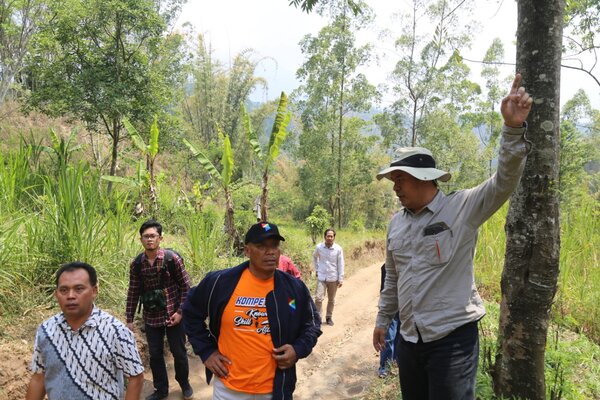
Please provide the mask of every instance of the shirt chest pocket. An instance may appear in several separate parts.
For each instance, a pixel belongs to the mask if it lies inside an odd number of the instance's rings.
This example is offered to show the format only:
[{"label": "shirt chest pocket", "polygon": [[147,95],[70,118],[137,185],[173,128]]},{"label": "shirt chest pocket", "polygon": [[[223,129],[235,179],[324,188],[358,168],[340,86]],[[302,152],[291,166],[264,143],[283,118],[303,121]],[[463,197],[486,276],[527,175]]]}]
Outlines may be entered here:
[{"label": "shirt chest pocket", "polygon": [[397,272],[400,273],[405,269],[409,262],[411,257],[410,241],[405,239],[397,238],[391,238],[388,243],[388,250],[392,255]]},{"label": "shirt chest pocket", "polygon": [[454,241],[452,229],[447,229],[434,235],[427,235],[422,238],[422,247],[419,252],[424,261],[433,266],[442,266],[447,264],[451,258]]}]

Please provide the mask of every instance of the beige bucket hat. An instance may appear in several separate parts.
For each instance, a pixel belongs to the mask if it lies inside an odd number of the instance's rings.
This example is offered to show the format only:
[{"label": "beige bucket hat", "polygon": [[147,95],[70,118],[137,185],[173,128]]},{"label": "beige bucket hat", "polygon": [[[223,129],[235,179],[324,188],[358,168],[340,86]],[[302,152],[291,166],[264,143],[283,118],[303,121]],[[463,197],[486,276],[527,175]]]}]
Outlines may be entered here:
[{"label": "beige bucket hat", "polygon": [[390,173],[397,170],[405,171],[417,179],[425,181],[438,180],[445,182],[451,178],[451,174],[445,171],[436,168],[436,164],[431,152],[428,149],[420,147],[401,147],[396,150],[394,159],[390,166],[380,171],[377,175],[377,179],[387,178],[391,180]]}]

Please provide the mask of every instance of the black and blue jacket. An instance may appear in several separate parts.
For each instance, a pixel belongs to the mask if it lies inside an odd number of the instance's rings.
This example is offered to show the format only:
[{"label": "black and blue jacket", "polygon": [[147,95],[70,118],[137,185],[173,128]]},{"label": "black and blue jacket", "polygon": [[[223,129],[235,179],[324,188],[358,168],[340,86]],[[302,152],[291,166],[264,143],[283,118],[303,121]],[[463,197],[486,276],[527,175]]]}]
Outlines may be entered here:
[{"label": "black and blue jacket", "polygon": [[[272,340],[275,348],[290,343],[294,348],[298,359],[308,357],[321,334],[321,321],[307,287],[303,282],[279,270],[275,270],[273,291],[267,294],[266,303]],[[183,307],[183,322],[186,333],[195,353],[205,362],[218,348],[218,341],[222,314],[244,270],[250,266],[248,261],[235,267],[209,273],[197,286],[190,289]],[[296,371],[295,366],[284,370],[276,369],[273,388],[273,400],[292,400],[296,382]],[[213,373],[205,368],[207,383],[210,383]]]}]

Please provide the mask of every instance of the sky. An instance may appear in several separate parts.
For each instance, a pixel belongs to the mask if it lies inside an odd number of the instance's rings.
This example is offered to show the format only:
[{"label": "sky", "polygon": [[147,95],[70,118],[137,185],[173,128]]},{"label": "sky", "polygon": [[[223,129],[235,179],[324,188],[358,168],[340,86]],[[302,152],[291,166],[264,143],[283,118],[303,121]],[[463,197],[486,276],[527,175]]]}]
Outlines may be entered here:
[{"label": "sky", "polygon": [[[268,81],[268,90],[254,90],[250,99],[260,102],[277,98],[282,90],[288,93],[299,86],[295,73],[305,60],[298,44],[306,34],[318,35],[319,30],[329,21],[313,12],[308,14],[288,4],[289,0],[188,0],[179,19],[179,23],[189,22],[210,41],[215,57],[226,65],[239,52],[246,49],[254,49],[256,59],[261,59],[255,73]],[[492,41],[497,36],[504,44],[506,62],[515,63],[517,8],[515,0],[488,0],[478,2],[475,16],[481,26],[475,36],[471,50],[462,50],[464,59],[481,60]],[[358,34],[357,44],[372,43],[379,60],[363,70],[372,84],[378,85],[386,82],[397,58],[393,48],[392,39],[382,39],[379,34],[384,28],[397,33],[399,29],[397,20],[393,15],[409,4],[409,0],[366,0],[376,13],[375,30]],[[570,99],[579,88],[585,89],[594,107],[600,110],[600,89],[593,79],[582,73],[563,68],[561,80],[561,104]],[[483,85],[479,76],[480,64],[467,62],[471,70],[471,79]],[[390,93],[382,98],[382,108],[394,101]],[[502,76],[509,76],[515,67],[507,66],[501,69]]]}]

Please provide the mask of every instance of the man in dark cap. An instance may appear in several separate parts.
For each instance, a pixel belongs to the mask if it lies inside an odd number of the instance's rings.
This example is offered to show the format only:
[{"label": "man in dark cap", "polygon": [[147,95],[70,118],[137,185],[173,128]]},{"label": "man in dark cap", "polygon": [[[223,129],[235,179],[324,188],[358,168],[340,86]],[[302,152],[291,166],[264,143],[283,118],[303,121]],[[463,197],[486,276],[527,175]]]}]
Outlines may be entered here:
[{"label": "man in dark cap", "polygon": [[520,85],[521,75],[517,73],[509,95],[502,100],[501,108],[504,124],[496,174],[476,187],[444,195],[438,188],[436,180],[448,181],[451,174],[437,168],[431,151],[418,147],[400,148],[394,161],[377,175],[378,179],[387,178],[394,182],[394,190],[403,207],[392,219],[388,229],[385,267],[386,276],[379,303],[379,310],[373,335],[374,348],[379,351],[384,347],[386,328],[399,311],[400,331],[397,352],[402,398],[406,400],[439,399],[474,399],[479,347],[477,322],[485,315],[485,308],[474,283],[473,258],[479,227],[502,206],[517,186],[531,145],[525,138],[526,120],[532,105],[532,99]]},{"label": "man in dark cap", "polygon": [[190,290],[183,308],[184,326],[195,353],[200,356],[205,366],[207,382],[215,375],[213,399],[292,399],[296,381],[295,363],[310,354],[321,333],[320,326],[321,322],[308,289],[303,282],[277,269],[280,255],[280,242],[285,240],[274,223],[260,222],[251,227],[245,235],[245,254],[249,260],[235,267],[209,273],[198,285]]}]

